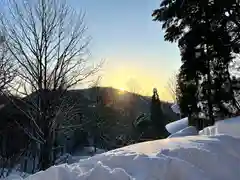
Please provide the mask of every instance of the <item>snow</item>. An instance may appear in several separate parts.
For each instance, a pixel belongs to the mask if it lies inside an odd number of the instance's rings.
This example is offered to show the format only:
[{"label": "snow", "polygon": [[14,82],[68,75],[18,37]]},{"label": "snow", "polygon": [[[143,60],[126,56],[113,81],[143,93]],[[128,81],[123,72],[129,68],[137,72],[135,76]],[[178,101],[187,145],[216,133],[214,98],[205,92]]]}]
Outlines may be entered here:
[{"label": "snow", "polygon": [[201,135],[214,135],[223,134],[231,136],[238,138],[240,138],[240,117],[238,116],[239,117],[235,117],[219,121],[216,122],[214,126],[210,126],[205,128],[198,133]]},{"label": "snow", "polygon": [[72,154],[67,153],[61,156],[55,161],[55,165],[57,165],[65,163],[72,164],[81,160],[82,159],[86,159],[92,157],[93,155],[100,154],[106,152],[106,150],[97,148],[95,149],[94,147],[90,146],[89,147],[85,147],[82,149],[76,150],[76,152],[71,155]]},{"label": "snow", "polygon": [[180,137],[146,142],[133,145],[111,151],[91,157],[70,165],[64,164],[52,167],[47,170],[28,177],[26,180],[40,180],[44,179],[59,180],[107,180],[151,180],[155,179],[168,180],[211,180],[236,180],[240,175],[240,139],[225,135],[217,135],[215,136],[196,136]]},{"label": "snow", "polygon": [[239,137],[240,139],[240,118],[239,116],[237,117],[231,118],[216,122],[215,127],[216,125],[217,133],[220,134],[225,134],[235,137]]},{"label": "snow", "polygon": [[204,130],[199,131],[199,135],[204,135],[211,136],[219,134],[217,132],[217,127],[215,126],[210,126],[203,129]]},{"label": "snow", "polygon": [[12,170],[6,178],[6,174],[9,170],[8,169],[4,169],[5,171],[4,176],[5,178],[0,178],[0,180],[18,180],[23,178],[24,177],[28,177],[29,175],[29,174],[15,170]]},{"label": "snow", "polygon": [[70,164],[77,162],[82,159],[85,159],[90,157],[92,156],[73,156],[70,154],[67,153],[63,155],[58,158],[55,162],[56,165],[67,163]]},{"label": "snow", "polygon": [[177,137],[191,136],[198,135],[198,132],[196,128],[192,126],[188,126],[190,127],[187,127],[175,133],[170,135],[168,138]]},{"label": "snow", "polygon": [[[68,164],[61,164],[50,168],[46,170],[27,177],[25,180],[40,180],[44,179],[59,180],[147,180],[156,180],[158,179],[165,180],[236,180],[240,175],[240,121],[240,117],[237,117],[218,122],[213,126],[207,127],[198,133],[195,127],[187,127],[187,119],[185,118],[175,123],[168,125],[168,130],[173,133],[169,138],[160,140],[152,141],[136,144],[107,152],[90,157],[82,158],[83,153],[78,153],[71,157],[75,160]],[[21,179],[18,175],[11,178]]]},{"label": "snow", "polygon": [[188,127],[188,119],[187,117],[182,119],[181,119],[170,123],[165,126],[168,132],[172,134],[173,134],[187,127]]},{"label": "snow", "polygon": [[171,107],[172,111],[177,114],[178,114],[182,113],[180,112],[180,108],[178,104],[173,104]]}]

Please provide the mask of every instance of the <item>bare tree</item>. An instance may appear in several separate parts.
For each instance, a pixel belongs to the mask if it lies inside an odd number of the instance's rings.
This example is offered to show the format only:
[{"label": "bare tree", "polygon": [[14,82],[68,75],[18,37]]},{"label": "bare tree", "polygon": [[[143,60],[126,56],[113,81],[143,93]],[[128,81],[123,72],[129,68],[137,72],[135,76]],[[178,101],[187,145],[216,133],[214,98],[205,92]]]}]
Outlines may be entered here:
[{"label": "bare tree", "polygon": [[[66,0],[8,0],[9,9],[1,18],[1,26],[6,34],[6,46],[9,50],[11,54],[18,64],[17,77],[15,88],[15,92],[25,95],[32,94],[31,101],[29,99],[26,103],[29,110],[22,110],[29,120],[28,124],[31,128],[24,131],[30,139],[39,144],[40,154],[40,169],[46,169],[51,165],[52,161],[50,156],[52,147],[53,135],[53,127],[59,114],[58,108],[52,108],[61,102],[62,98],[68,89],[73,87],[97,72],[100,66],[94,67],[89,65],[88,60],[88,51],[89,37],[85,36],[86,27],[84,23],[84,14],[76,12],[66,4]],[[24,125],[17,122],[19,126],[25,129]]]},{"label": "bare tree", "polygon": [[12,83],[14,79],[16,74],[15,72],[16,72],[14,68],[15,68],[15,64],[11,55],[8,48],[7,49],[5,37],[1,32],[0,34],[0,89],[1,93],[6,93],[9,89],[10,84]]},{"label": "bare tree", "polygon": [[174,73],[169,79],[167,83],[167,84],[166,88],[174,103],[175,102],[176,104],[177,100],[177,73]]},{"label": "bare tree", "polygon": [[[9,88],[15,77],[15,72],[14,68],[15,68],[13,60],[11,54],[10,54],[8,49],[6,46],[6,40],[4,35],[1,31],[0,34],[0,97],[1,101],[0,104],[0,108],[4,107],[5,103],[7,102],[8,96]],[[6,123],[6,120],[2,117],[1,125],[0,130],[0,169],[1,167],[0,177],[5,174],[2,172],[5,172],[7,167],[10,165],[9,162],[10,158],[12,160],[17,158],[18,157],[9,155],[10,150],[7,147],[7,143],[9,132],[11,132],[12,130],[13,129],[9,126],[4,126],[2,125]]]}]

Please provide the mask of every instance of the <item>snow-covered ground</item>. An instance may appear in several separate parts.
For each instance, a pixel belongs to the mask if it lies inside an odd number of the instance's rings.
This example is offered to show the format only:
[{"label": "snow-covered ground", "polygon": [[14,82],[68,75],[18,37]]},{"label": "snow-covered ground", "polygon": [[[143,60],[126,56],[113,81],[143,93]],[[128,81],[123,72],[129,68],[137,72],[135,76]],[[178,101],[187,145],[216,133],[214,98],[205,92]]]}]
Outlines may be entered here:
[{"label": "snow-covered ground", "polygon": [[209,127],[198,133],[194,127],[185,127],[185,121],[182,121],[184,125],[183,129],[179,129],[179,123],[175,128],[174,133],[167,139],[152,141],[136,144],[100,154],[84,159],[72,164],[63,164],[49,168],[48,170],[33,175],[26,178],[26,180],[40,180],[44,179],[59,180],[141,180],[226,180],[234,180],[239,179],[240,175],[240,117],[234,118],[219,122],[215,126]]},{"label": "snow-covered ground", "polygon": [[[8,176],[7,177],[7,178],[0,178],[0,180],[16,180],[21,179],[25,177],[28,177],[29,175],[29,174],[15,170],[12,170]],[[4,177],[6,177],[6,174],[9,173],[7,169],[3,169],[6,171],[4,173]]]},{"label": "snow-covered ground", "polygon": [[141,180],[151,180],[155,179],[168,180],[202,180],[206,179],[217,180],[236,180],[240,175],[240,139],[225,135],[218,135],[216,136],[196,136],[182,137],[146,142],[118,149],[89,158],[70,165],[65,164],[52,167],[47,170],[28,177],[27,180],[40,180],[44,179],[59,180],[107,180],[126,180],[132,179]]},{"label": "snow-covered ground", "polygon": [[83,159],[85,159],[89,158],[94,155],[99,154],[106,152],[106,150],[97,148],[95,149],[96,148],[89,146],[91,147],[85,147],[82,149],[76,150],[76,152],[72,154],[73,155],[67,153],[62,156],[61,156],[56,160],[55,164],[57,165],[65,163],[70,164],[72,164],[79,161]]}]

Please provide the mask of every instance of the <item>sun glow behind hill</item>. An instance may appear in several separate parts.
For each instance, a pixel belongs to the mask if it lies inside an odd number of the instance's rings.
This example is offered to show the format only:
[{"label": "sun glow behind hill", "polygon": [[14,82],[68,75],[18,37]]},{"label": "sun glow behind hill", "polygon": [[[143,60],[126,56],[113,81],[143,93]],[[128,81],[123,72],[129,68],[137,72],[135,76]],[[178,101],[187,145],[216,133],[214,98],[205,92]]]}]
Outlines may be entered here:
[{"label": "sun glow behind hill", "polygon": [[124,93],[126,91],[125,88],[120,87],[120,89],[119,87],[120,93]]},{"label": "sun glow behind hill", "polygon": [[110,70],[106,70],[104,74],[101,82],[101,86],[106,87],[112,87],[118,89],[119,89],[119,95],[123,94],[127,91],[146,96],[151,96],[152,94],[152,90],[155,86],[158,89],[159,95],[162,100],[168,101],[172,101],[171,96],[166,88],[168,76],[163,74],[160,78],[159,76],[159,78],[152,73],[147,71],[147,70],[144,71],[139,68],[133,68],[120,67]]}]

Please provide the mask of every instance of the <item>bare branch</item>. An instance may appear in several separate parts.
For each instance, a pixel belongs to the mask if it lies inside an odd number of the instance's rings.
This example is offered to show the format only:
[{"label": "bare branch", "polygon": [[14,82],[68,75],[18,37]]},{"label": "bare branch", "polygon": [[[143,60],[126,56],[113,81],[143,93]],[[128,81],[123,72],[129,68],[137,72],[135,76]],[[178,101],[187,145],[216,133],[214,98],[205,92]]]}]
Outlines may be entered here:
[{"label": "bare branch", "polygon": [[173,101],[174,102],[178,101],[177,100],[176,93],[177,88],[176,90],[177,86],[177,75],[175,72],[172,77],[170,77],[167,83],[166,89],[171,97]]},{"label": "bare branch", "polygon": [[[44,143],[42,147],[42,169],[46,168],[49,164],[48,154],[45,153],[47,148],[49,150],[55,135],[53,135],[60,126],[69,129],[69,127],[75,128],[79,125],[71,124],[74,119],[76,114],[79,114],[79,108],[77,108],[75,103],[69,105],[65,96],[67,90],[83,82],[91,76],[95,74],[100,69],[101,63],[95,67],[91,66],[89,59],[90,54],[88,48],[91,39],[85,34],[87,29],[84,23],[84,13],[78,13],[68,6],[66,1],[52,0],[8,0],[8,9],[0,19],[0,24],[6,35],[6,46],[17,67],[17,78],[11,86],[12,90],[17,93],[28,97],[21,102],[28,108],[17,107],[29,120],[32,129],[36,131],[34,135],[29,133],[28,131],[24,131],[30,138],[34,137],[36,142],[41,141]],[[25,129],[21,123],[21,128]],[[0,72],[1,70],[1,62],[0,64]]]}]

